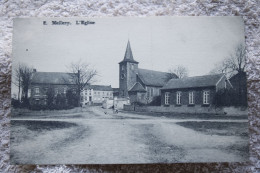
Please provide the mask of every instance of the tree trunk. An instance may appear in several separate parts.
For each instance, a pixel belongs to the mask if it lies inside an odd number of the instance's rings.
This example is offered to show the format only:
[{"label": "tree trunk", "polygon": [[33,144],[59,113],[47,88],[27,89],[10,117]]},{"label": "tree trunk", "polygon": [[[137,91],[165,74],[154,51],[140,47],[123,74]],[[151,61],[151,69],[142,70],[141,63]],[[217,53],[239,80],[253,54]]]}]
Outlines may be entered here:
[{"label": "tree trunk", "polygon": [[19,104],[21,102],[20,98],[20,94],[21,86],[20,76],[19,75],[19,79],[18,90],[18,98]]},{"label": "tree trunk", "polygon": [[81,87],[80,84],[81,86],[80,80],[81,82],[80,77],[81,77],[80,74],[80,70],[78,70],[78,107],[80,107],[81,103]]}]

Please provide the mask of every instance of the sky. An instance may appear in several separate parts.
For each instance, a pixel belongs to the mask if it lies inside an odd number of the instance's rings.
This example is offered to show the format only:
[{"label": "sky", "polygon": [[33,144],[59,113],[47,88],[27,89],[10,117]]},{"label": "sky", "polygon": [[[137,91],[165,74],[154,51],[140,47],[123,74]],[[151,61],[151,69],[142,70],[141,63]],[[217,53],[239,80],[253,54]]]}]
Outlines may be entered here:
[{"label": "sky", "polygon": [[[227,57],[233,52],[238,44],[244,44],[244,26],[242,18],[238,17],[133,17],[111,17],[109,18],[24,18],[14,19],[13,42],[13,68],[16,68],[19,63],[25,64],[36,69],[43,72],[69,72],[68,67],[71,62],[76,62],[80,60],[89,64],[98,71],[99,75],[96,79],[96,84],[105,85],[111,85],[115,88],[119,86],[119,62],[123,60],[128,40],[130,41],[134,59],[139,62],[139,68],[147,69],[166,72],[170,69],[180,65],[185,66],[189,71],[189,76],[207,75],[214,68],[215,64]],[[82,21],[80,20],[95,22],[95,24],[81,25],[76,25],[76,21]],[[70,25],[52,25],[52,21],[57,21],[70,22]],[[45,20],[48,25],[42,25]]]}]

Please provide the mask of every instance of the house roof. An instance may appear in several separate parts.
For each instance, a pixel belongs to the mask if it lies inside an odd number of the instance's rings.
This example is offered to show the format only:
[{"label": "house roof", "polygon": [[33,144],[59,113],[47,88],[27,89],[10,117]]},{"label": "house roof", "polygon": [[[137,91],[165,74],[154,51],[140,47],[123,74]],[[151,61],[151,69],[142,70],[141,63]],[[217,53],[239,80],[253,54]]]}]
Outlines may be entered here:
[{"label": "house roof", "polygon": [[70,77],[70,73],[56,72],[34,72],[32,76],[32,83],[47,84],[73,84],[70,81],[71,75]]},{"label": "house roof", "polygon": [[178,79],[172,79],[169,81],[167,83],[162,89],[173,89],[188,88],[203,87],[216,86],[216,85],[220,79],[225,75],[223,74],[217,74],[215,75],[208,75],[200,76],[190,77]]},{"label": "house roof", "polygon": [[138,63],[138,62],[134,60],[131,48],[129,40],[128,41],[126,49],[125,54],[123,61],[122,61],[118,64],[125,62],[127,62]]},{"label": "house roof", "polygon": [[[32,83],[43,84],[62,84],[64,85],[73,84],[71,81],[71,77],[70,73],[58,72],[34,72],[32,78]],[[94,90],[103,91],[113,91],[113,90],[110,84],[109,86],[103,85],[88,85],[90,86],[86,86],[86,88],[90,88]]]},{"label": "house roof", "polygon": [[142,85],[138,82],[134,84],[133,87],[128,91],[131,92],[146,92],[146,91]]},{"label": "house roof", "polygon": [[141,80],[145,85],[154,86],[164,86],[166,84],[169,73],[156,71],[144,69],[140,69],[139,67],[138,71],[138,75]]},{"label": "house roof", "polygon": [[110,86],[112,85],[89,85],[84,88],[88,89],[92,89],[98,91],[113,91],[112,87]]}]

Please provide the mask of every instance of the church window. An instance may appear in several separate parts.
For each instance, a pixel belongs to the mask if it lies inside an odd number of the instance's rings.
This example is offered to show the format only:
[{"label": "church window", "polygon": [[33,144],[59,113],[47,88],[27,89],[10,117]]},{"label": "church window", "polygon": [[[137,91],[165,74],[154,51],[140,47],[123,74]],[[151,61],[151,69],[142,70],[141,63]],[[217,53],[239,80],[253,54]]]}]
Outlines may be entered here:
[{"label": "church window", "polygon": [[131,70],[134,70],[134,64],[131,64]]},{"label": "church window", "polygon": [[122,64],[121,70],[122,68],[122,72],[124,70],[124,66]]}]

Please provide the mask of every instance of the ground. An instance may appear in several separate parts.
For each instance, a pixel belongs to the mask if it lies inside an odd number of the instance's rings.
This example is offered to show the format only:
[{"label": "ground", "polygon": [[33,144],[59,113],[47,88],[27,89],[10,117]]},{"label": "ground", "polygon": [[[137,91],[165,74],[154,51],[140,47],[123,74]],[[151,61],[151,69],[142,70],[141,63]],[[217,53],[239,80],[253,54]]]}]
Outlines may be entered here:
[{"label": "ground", "polygon": [[247,116],[229,116],[178,114],[171,114],[120,112],[116,115],[110,110],[106,110],[99,107],[88,107],[65,111],[48,111],[32,112],[24,110],[22,111],[12,111],[11,130],[11,164],[93,164],[98,163],[102,164],[121,163],[162,163],[185,162],[236,162],[247,161],[249,156],[248,149],[248,131]]}]

